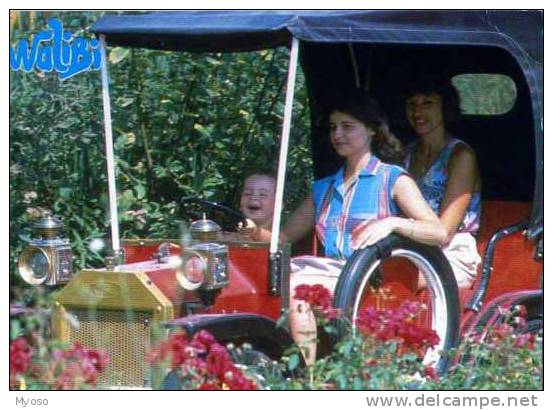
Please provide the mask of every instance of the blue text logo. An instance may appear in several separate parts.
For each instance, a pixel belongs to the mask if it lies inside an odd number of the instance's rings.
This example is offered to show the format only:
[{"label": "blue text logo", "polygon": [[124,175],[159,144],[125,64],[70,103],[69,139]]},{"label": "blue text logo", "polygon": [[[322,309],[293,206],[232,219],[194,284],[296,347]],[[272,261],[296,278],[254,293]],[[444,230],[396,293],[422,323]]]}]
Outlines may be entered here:
[{"label": "blue text logo", "polygon": [[88,39],[81,37],[73,37],[71,33],[63,30],[63,24],[58,20],[53,18],[48,21],[50,29],[34,34],[31,47],[27,40],[23,39],[17,42],[14,49],[10,43],[10,68],[16,71],[22,68],[26,72],[32,71],[35,67],[44,72],[50,72],[54,70],[58,73],[60,80],[65,80],[79,73],[89,70],[98,70],[101,65],[101,56],[98,39]]}]

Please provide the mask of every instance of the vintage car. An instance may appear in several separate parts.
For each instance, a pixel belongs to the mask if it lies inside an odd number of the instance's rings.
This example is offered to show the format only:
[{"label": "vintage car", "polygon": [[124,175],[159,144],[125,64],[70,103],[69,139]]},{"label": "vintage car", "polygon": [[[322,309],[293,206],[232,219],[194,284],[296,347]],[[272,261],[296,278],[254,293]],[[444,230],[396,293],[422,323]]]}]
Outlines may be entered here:
[{"label": "vintage car", "polygon": [[[330,146],[321,116],[329,102],[356,89],[366,90],[383,102],[399,136],[409,135],[399,95],[414,70],[427,70],[452,80],[483,75],[501,76],[514,94],[510,108],[494,113],[464,112],[452,130],[476,150],[482,177],[483,215],[477,244],[484,261],[473,289],[459,290],[443,251],[393,235],[373,246],[356,252],[349,260],[335,290],[335,306],[342,309],[352,324],[363,305],[394,306],[405,300],[417,300],[428,307],[419,324],[435,329],[441,342],[423,358],[444,372],[449,360],[438,352],[452,348],[474,328],[497,320],[498,307],[527,306],[530,331],[542,328],[543,220],[543,13],[535,11],[379,11],[186,11],[125,15],[108,15],[99,19],[91,29],[99,37],[104,57],[102,71],[107,161],[110,184],[113,256],[103,269],[86,269],[74,274],[66,257],[68,244],[63,241],[54,246],[60,222],[50,215],[37,224],[40,240],[22,254],[21,273],[33,284],[65,284],[57,294],[52,311],[52,328],[56,338],[107,350],[112,362],[100,381],[104,386],[147,387],[153,384],[145,358],[148,348],[172,329],[184,329],[190,334],[206,328],[221,342],[249,342],[258,353],[277,359],[293,342],[286,328],[275,324],[288,305],[291,245],[278,242],[289,136],[296,70],[299,60],[306,78],[311,114],[311,137],[315,179],[334,173],[340,163]],[[243,240],[234,233],[219,231],[215,222],[204,218],[190,224],[190,240],[181,238],[120,240],[118,230],[106,46],[137,47],[176,51],[247,51],[278,47],[291,48],[284,118],[282,129],[273,235],[270,243]],[[197,198],[190,201],[204,205],[208,216],[213,208],[237,215],[226,207]],[[317,245],[294,253],[317,253]],[[418,285],[420,275],[426,286]],[[387,298],[378,293],[385,288]]]}]

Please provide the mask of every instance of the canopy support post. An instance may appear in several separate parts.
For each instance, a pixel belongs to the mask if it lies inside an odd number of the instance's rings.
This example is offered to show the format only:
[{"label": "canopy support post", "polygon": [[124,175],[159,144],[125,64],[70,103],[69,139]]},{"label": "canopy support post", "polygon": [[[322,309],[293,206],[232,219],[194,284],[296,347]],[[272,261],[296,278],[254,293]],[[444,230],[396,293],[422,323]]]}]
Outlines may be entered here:
[{"label": "canopy support post", "polygon": [[284,185],[286,173],[288,149],[292,115],[292,110],[295,87],[297,65],[298,61],[299,40],[293,36],[289,62],[284,113],[278,168],[276,192],[275,197],[275,204],[273,216],[270,246],[270,254],[273,255],[277,252],[279,238]]},{"label": "canopy support post", "polygon": [[115,172],[115,167],[112,130],[111,117],[111,106],[109,92],[109,79],[107,65],[107,57],[105,39],[105,35],[100,35],[101,69],[102,90],[103,104],[105,139],[106,158],[107,162],[108,187],[112,247],[115,257],[117,263],[119,259],[118,257],[120,249],[119,230],[118,222],[117,199]]},{"label": "canopy support post", "polygon": [[358,66],[354,47],[352,43],[348,43],[348,48],[350,55],[351,60],[354,73],[355,84],[357,89],[361,89],[361,85]]}]

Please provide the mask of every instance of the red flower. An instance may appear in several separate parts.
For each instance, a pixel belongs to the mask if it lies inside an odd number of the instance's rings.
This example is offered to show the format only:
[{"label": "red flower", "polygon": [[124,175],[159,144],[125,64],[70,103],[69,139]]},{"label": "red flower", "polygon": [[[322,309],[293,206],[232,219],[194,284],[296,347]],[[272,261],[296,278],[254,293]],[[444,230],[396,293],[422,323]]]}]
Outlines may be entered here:
[{"label": "red flower", "polygon": [[512,319],[513,323],[513,327],[517,329],[524,329],[527,327],[527,323],[526,319],[522,316],[517,316]]},{"label": "red flower", "polygon": [[71,372],[67,371],[63,371],[55,380],[53,388],[56,390],[72,390],[74,389],[74,385],[73,383],[74,377]]},{"label": "red flower", "polygon": [[329,307],[328,307],[322,311],[324,318],[328,321],[337,319],[341,317],[341,310],[337,308]]},{"label": "red flower", "polygon": [[513,333],[513,327],[506,323],[500,323],[495,325],[490,329],[488,337],[488,341],[493,344],[496,344],[508,339]]},{"label": "red flower", "polygon": [[14,375],[18,373],[26,373],[31,380],[37,380],[52,388],[60,390],[77,389],[89,386],[95,386],[99,372],[105,368],[109,360],[108,355],[103,351],[92,349],[88,349],[76,342],[69,348],[65,350],[54,348],[49,352],[49,358],[42,358],[31,364],[31,349],[26,340],[18,337],[10,346],[10,380],[15,380]]},{"label": "red flower", "polygon": [[430,366],[426,366],[423,373],[425,377],[428,377],[434,380],[437,380],[438,378],[435,368]]},{"label": "red flower", "polygon": [[311,285],[303,284],[295,287],[294,292],[295,290],[294,297],[295,299],[304,301],[309,304],[314,313],[317,313],[324,317],[327,321],[339,318],[341,314],[340,310],[332,307],[332,293],[326,288],[319,284]]},{"label": "red flower", "polygon": [[319,284],[311,285],[302,284],[297,286],[295,290],[294,298],[298,300],[302,300],[310,304],[312,308],[317,308],[324,309],[331,306],[332,295],[328,289],[323,286]]},{"label": "red flower", "polygon": [[109,362],[109,358],[108,354],[102,351],[98,350],[91,349],[87,351],[87,357],[90,362],[95,368],[98,372],[104,370]]},{"label": "red flower", "polygon": [[212,382],[205,382],[207,383],[202,383],[198,388],[198,390],[221,390],[221,388],[219,385]]},{"label": "red flower", "polygon": [[397,335],[401,338],[406,346],[411,349],[416,350],[423,348],[429,348],[434,346],[439,343],[439,338],[434,330],[430,329],[417,327],[412,324],[401,326],[398,330]]},{"label": "red flower", "polygon": [[53,388],[59,390],[70,390],[83,388],[87,385],[93,387],[96,385],[98,375],[106,366],[109,361],[109,356],[101,350],[87,349],[76,341],[69,349],[65,351],[58,349],[54,349],[52,353],[53,360],[49,363],[47,368],[43,373],[43,378],[47,384],[53,383]]},{"label": "red flower", "polygon": [[530,333],[526,333],[524,334],[519,334],[515,339],[514,343],[515,347],[519,348],[523,348],[527,345],[530,350],[534,350],[535,346],[535,335]]},{"label": "red flower", "polygon": [[257,390],[257,387],[255,383],[245,377],[242,373],[236,369],[230,372],[233,377],[229,377],[229,372],[225,379],[225,383],[230,390]]},{"label": "red flower", "polygon": [[226,372],[232,370],[234,367],[234,365],[229,354],[224,347],[216,343],[212,345],[209,353],[206,358],[207,366],[207,372],[221,379],[224,379]]},{"label": "red flower", "polygon": [[514,314],[523,318],[527,318],[528,312],[527,314],[527,309],[525,305],[515,305],[513,311]]},{"label": "red flower", "polygon": [[198,331],[191,340],[187,339],[186,335],[182,332],[172,334],[167,341],[162,342],[150,352],[149,357],[152,362],[161,362],[171,357],[171,370],[178,369],[181,375],[182,381],[186,380],[186,386],[192,386],[201,390],[220,390],[224,388],[236,390],[251,390],[257,388],[256,384],[245,377],[241,370],[236,367],[228,351],[207,331]]},{"label": "red flower", "polygon": [[26,372],[30,365],[32,356],[32,351],[30,346],[27,341],[24,337],[18,337],[10,343],[10,355],[9,359],[10,363],[10,375],[22,374]]},{"label": "red flower", "polygon": [[372,307],[368,307],[359,312],[356,322],[357,327],[365,334],[371,334],[375,332],[380,326],[381,322],[380,318],[380,314]]},{"label": "red flower", "polygon": [[209,347],[217,342],[215,338],[212,334],[205,330],[201,330],[195,334],[192,340],[192,342],[197,341],[203,344],[208,347]]},{"label": "red flower", "polygon": [[209,351],[211,346],[217,341],[212,334],[205,330],[201,330],[195,334],[192,339],[188,344],[188,346],[197,350],[197,353],[205,353]]},{"label": "red flower", "polygon": [[398,309],[391,309],[377,310],[373,307],[369,307],[359,312],[356,322],[357,327],[365,336],[374,338],[383,342],[394,340],[398,340],[402,343],[401,350],[411,350],[417,352],[434,346],[439,343],[439,338],[434,330],[418,326],[414,321],[422,306],[415,302],[406,301]]},{"label": "red flower", "polygon": [[162,342],[151,350],[148,355],[148,360],[152,363],[159,363],[170,359],[172,369],[175,369],[185,363],[190,356],[189,352],[186,350],[187,344],[187,335],[183,332],[176,332],[171,334],[168,340]]}]

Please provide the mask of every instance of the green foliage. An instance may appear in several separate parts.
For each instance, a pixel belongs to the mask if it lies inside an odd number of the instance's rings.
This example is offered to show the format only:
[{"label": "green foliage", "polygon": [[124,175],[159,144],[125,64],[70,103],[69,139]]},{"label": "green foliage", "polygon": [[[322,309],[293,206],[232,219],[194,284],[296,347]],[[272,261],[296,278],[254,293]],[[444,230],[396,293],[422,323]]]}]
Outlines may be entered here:
[{"label": "green foliage", "polygon": [[[288,56],[286,49],[234,54],[210,53],[175,53],[138,49],[111,48],[109,52],[110,89],[119,199],[120,227],[122,237],[175,237],[184,215],[179,202],[182,197],[195,196],[236,206],[244,174],[251,168],[276,167],[278,154]],[[63,82],[53,73],[12,71],[10,77],[10,273],[14,273],[18,255],[29,237],[29,225],[42,209],[51,209],[63,219],[76,256],[76,268],[99,265],[102,256],[87,248],[92,238],[109,238],[109,220],[100,73],[96,71],[79,74]],[[285,198],[286,208],[291,210],[307,191],[312,173],[308,142],[307,100],[303,77],[300,73],[297,88]],[[79,35],[90,36],[89,27],[104,12],[33,12],[31,16],[21,11],[11,31],[11,43],[46,28],[49,17],[61,18],[65,29]],[[12,284],[18,284],[18,279],[12,278]]]},{"label": "green foliage", "polygon": [[525,314],[516,313],[519,308],[525,312],[524,306],[517,306],[510,311],[500,312],[499,320],[493,325],[488,326],[470,337],[465,337],[455,353],[458,359],[444,377],[428,384],[427,388],[432,389],[495,390],[539,390],[543,388],[543,328],[535,333],[528,332]]},{"label": "green foliage", "polygon": [[461,110],[463,113],[471,115],[498,115],[503,114],[511,110],[516,101],[517,93],[516,85],[512,79],[507,76],[499,74],[464,74],[455,76],[451,81],[460,94]]},{"label": "green foliage", "polygon": [[[297,370],[293,378],[282,378],[274,381],[270,389],[317,390],[393,390],[420,389],[427,379],[423,376],[425,369],[417,355],[410,353],[398,353],[401,344],[396,341],[380,342],[373,338],[367,338],[358,333],[351,332],[339,342],[329,355],[316,361],[313,365]],[[290,369],[290,362],[295,358],[299,359],[300,352],[296,351],[283,359]]]},{"label": "green foliage", "polygon": [[[508,310],[500,308],[496,322],[470,335],[463,335],[463,341],[457,349],[439,353],[451,355],[454,365],[440,378],[431,363],[425,364],[423,358],[428,347],[437,344],[429,331],[417,326],[415,320],[420,311],[416,304],[406,302],[398,309],[388,310],[366,309],[358,315],[355,331],[343,316],[339,318],[349,329],[348,333],[334,346],[329,354],[306,367],[300,367],[301,352],[298,347],[291,348],[278,363],[255,368],[259,377],[270,389],[331,390],[515,390],[542,390],[543,376],[543,335],[529,332],[526,308],[521,305]],[[312,304],[313,312],[321,330],[333,334],[333,323],[323,316],[320,307]],[[280,379],[274,372],[278,366],[281,370]],[[285,372],[294,372],[292,377],[284,377]]]}]

